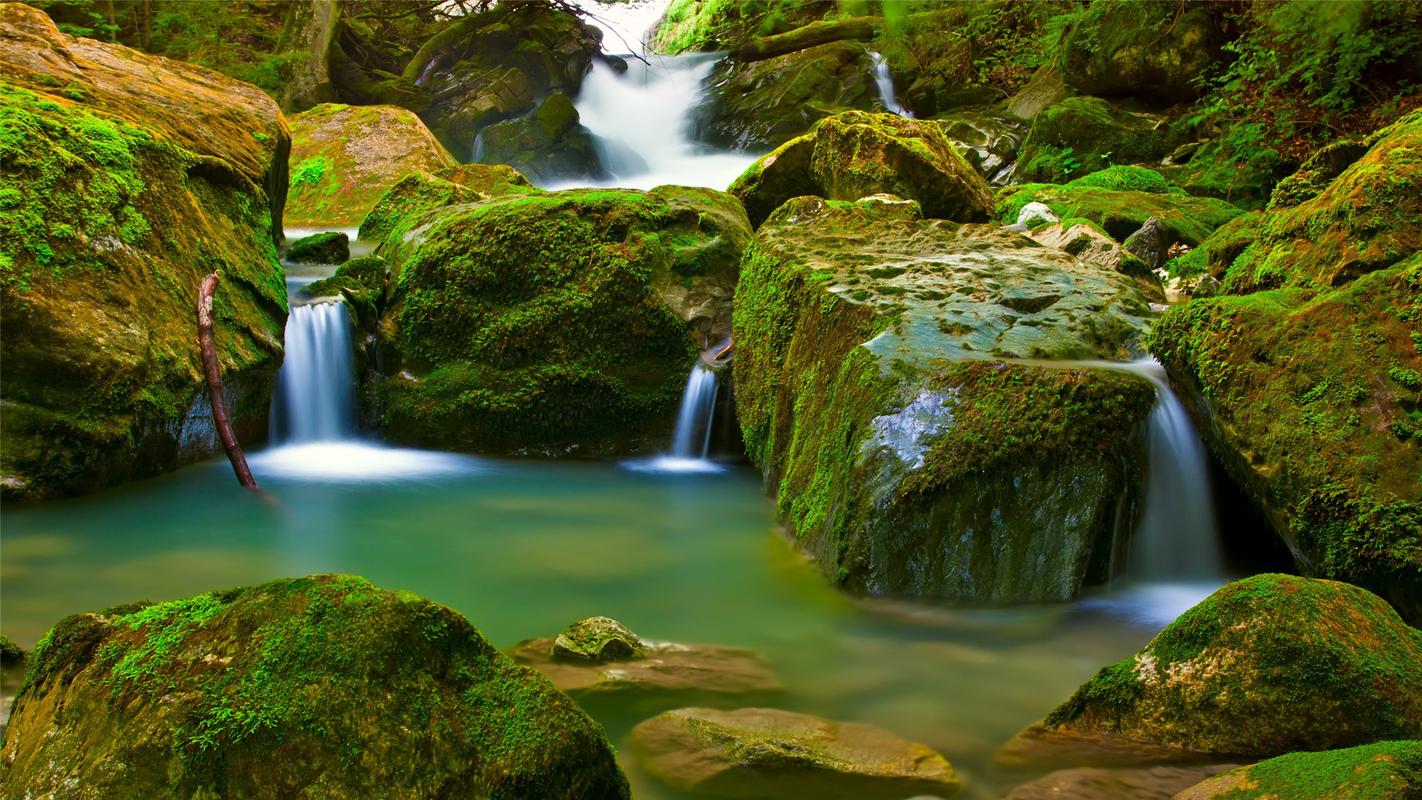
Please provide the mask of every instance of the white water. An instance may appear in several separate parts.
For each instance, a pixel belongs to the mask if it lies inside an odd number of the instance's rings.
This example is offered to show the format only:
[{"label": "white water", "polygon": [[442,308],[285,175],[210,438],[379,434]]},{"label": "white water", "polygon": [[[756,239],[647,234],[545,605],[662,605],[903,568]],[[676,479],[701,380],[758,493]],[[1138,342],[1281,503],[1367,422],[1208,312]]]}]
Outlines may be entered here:
[{"label": "white water", "polygon": [[700,472],[720,472],[723,468],[708,458],[719,384],[717,374],[698,359],[688,378],[678,416],[670,454],[660,457],[624,462],[625,467],[636,471],[677,473]]},{"label": "white water", "polygon": [[874,70],[874,78],[880,94],[881,102],[887,110],[899,116],[912,119],[914,116],[913,112],[899,104],[896,98],[896,93],[888,64],[882,55],[877,52],[869,51]]},{"label": "white water", "polygon": [[292,306],[285,330],[285,358],[279,374],[273,408],[271,437],[273,442],[294,443],[350,439],[355,433],[354,376],[350,330],[344,302],[334,301]]},{"label": "white water", "polygon": [[591,183],[585,180],[553,183],[545,187],[553,189],[592,185],[644,189],[670,184],[724,189],[758,158],[757,154],[709,150],[691,139],[692,111],[702,97],[703,85],[719,56],[702,54],[672,57],[649,55],[647,63],[629,57],[627,73],[621,75],[602,61],[595,62],[575,104],[582,123],[598,137],[599,153],[610,179]]}]

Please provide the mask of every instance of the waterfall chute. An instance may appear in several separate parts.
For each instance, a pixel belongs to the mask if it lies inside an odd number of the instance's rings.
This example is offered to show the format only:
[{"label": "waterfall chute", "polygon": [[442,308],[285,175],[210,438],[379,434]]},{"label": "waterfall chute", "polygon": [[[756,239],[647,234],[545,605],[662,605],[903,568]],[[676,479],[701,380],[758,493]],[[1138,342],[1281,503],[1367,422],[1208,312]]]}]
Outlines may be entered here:
[{"label": "waterfall chute", "polygon": [[873,66],[873,76],[880,95],[881,102],[887,110],[899,116],[911,119],[915,117],[912,111],[903,106],[897,101],[895,88],[887,61],[880,53],[871,51],[869,53]]},{"label": "waterfall chute", "polygon": [[285,336],[286,355],[279,373],[271,423],[272,442],[283,444],[351,439],[355,435],[354,378],[350,329],[344,302],[336,301],[293,305],[287,321]]}]

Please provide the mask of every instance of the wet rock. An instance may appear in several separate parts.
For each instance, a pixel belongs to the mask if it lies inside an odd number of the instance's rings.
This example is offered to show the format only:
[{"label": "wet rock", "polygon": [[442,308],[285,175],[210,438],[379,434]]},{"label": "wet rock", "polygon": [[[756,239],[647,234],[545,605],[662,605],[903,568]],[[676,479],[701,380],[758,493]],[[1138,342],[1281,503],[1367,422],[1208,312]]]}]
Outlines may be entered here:
[{"label": "wet rock", "polygon": [[640,658],[646,656],[646,648],[638,637],[628,628],[615,620],[605,617],[592,617],[573,624],[556,636],[551,649],[552,657],[557,660],[599,664]]},{"label": "wet rock", "polygon": [[1134,254],[1088,223],[1063,223],[1059,222],[1040,227],[1028,233],[1029,237],[1045,246],[1057,248],[1085,262],[1100,266],[1131,277],[1143,294],[1153,302],[1164,302],[1165,296],[1159,281],[1146,264]]},{"label": "wet rock", "polygon": [[752,222],[757,225],[786,200],[801,195],[814,195],[833,200],[854,200],[882,192],[917,201],[926,216],[969,222],[986,220],[992,207],[991,192],[983,178],[958,154],[940,126],[930,121],[906,119],[890,114],[847,112],[821,121],[810,133],[789,142],[755,163],[731,185],[729,191],[741,199]]},{"label": "wet rock", "polygon": [[881,729],[863,724],[834,722],[817,717],[767,708],[749,708],[732,711],[690,708],[666,712],[636,726],[631,735],[637,758],[647,771],[679,790],[712,797],[811,797],[833,799],[901,798],[913,795],[947,796],[958,789],[958,781],[950,762],[926,746],[910,742]]},{"label": "wet rock", "polygon": [[459,614],[406,592],[389,592],[353,576],[313,576],[224,591],[162,604],[140,603],[64,619],[41,641],[5,735],[0,793],[70,794],[73,786],[83,787],[83,797],[229,796],[282,799],[310,791],[316,775],[325,796],[419,798],[434,796],[486,797],[627,798],[630,793],[602,729],[544,678],[499,653]]},{"label": "wet rock", "polygon": [[580,123],[578,114],[567,94],[557,93],[549,97],[530,116],[489,125],[480,132],[474,159],[482,163],[505,164],[541,183],[563,180],[600,178],[605,176],[599,157],[593,134]]},{"label": "wet rock", "polygon": [[339,231],[329,231],[310,235],[296,240],[289,245],[284,255],[285,260],[295,263],[320,264],[341,264],[350,259],[349,237],[346,233]]},{"label": "wet rock", "polygon": [[1317,750],[1422,735],[1422,632],[1407,626],[1381,598],[1351,584],[1266,573],[1227,585],[1177,619],[1134,656],[1104,668],[1027,735],[1048,746],[1058,739],[1073,747],[1081,734],[1120,740],[1125,748],[1153,747],[1178,753],[1183,758],[1211,755],[1266,757],[1296,750]]},{"label": "wet rock", "polygon": [[1385,742],[1332,751],[1293,753],[1239,768],[1205,780],[1175,795],[1174,800],[1265,800],[1276,798],[1364,798],[1370,800],[1413,800],[1422,790],[1422,740]]},{"label": "wet rock", "polygon": [[742,264],[735,316],[737,410],[747,451],[777,495],[778,514],[824,571],[847,590],[867,594],[931,596],[983,602],[1070,599],[1088,580],[1102,580],[1113,549],[1130,526],[1136,442],[1118,434],[1143,420],[1155,397],[1147,381],[1122,373],[1002,363],[1012,359],[1125,359],[1149,324],[1147,301],[1126,276],[995,227],[916,219],[911,206],[874,202],[850,204],[802,196],[786,203],[762,225]]},{"label": "wet rock", "polygon": [[764,152],[808,131],[817,121],[847,109],[873,109],[879,97],[871,62],[863,46],[853,42],[835,42],[772,58],[752,62],[730,59],[720,62],[708,77],[706,97],[693,113],[695,135],[698,140],[717,147]]},{"label": "wet rock", "polygon": [[1166,254],[1172,242],[1166,241],[1168,236],[1162,223],[1158,218],[1152,217],[1147,219],[1140,229],[1126,238],[1122,245],[1125,249],[1137,257],[1152,271],[1162,268],[1167,260]]},{"label": "wet rock", "polygon": [[935,119],[958,150],[976,170],[995,185],[1002,183],[1014,172],[1011,168],[1024,134],[1021,124],[1010,115],[961,110]]},{"label": "wet rock", "polygon": [[1034,201],[1026,204],[1020,209],[1014,224],[1027,228],[1040,223],[1056,223],[1061,220],[1051,211],[1050,207],[1043,203]]},{"label": "wet rock", "polygon": [[288,118],[292,128],[291,181],[285,213],[287,226],[357,226],[385,191],[410,172],[434,171],[454,166],[456,162],[413,112],[393,106],[352,106],[337,104],[324,104]]},{"label": "wet rock", "polygon": [[1234,768],[1234,763],[1193,766],[1159,766],[1131,769],[1116,769],[1093,767],[1082,767],[1056,771],[1041,778],[1015,788],[1007,794],[1006,800],[1169,800],[1178,792],[1216,774]]},{"label": "wet rock", "polygon": [[72,494],[163,471],[221,452],[211,421],[195,334],[196,289],[205,274],[220,268],[224,277],[217,296],[222,324],[219,353],[229,412],[238,438],[247,446],[263,441],[285,317],[285,289],[272,235],[280,232],[287,179],[288,128],[275,103],[262,90],[203,68],[59,32],[43,11],[18,3],[0,4],[0,98],[10,133],[0,145],[0,213],[6,233],[0,273],[4,425],[0,446],[0,490],[6,499]]}]

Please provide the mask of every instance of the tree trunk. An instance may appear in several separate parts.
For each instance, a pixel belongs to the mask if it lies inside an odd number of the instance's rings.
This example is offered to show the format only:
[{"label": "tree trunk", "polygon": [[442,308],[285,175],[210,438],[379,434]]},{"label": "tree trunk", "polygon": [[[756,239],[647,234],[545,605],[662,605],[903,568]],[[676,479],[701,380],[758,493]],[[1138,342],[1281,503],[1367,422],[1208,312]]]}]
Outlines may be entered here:
[{"label": "tree trunk", "polygon": [[254,491],[258,488],[230,424],[225,407],[223,388],[213,332],[213,296],[219,280],[219,274],[215,272],[205,277],[200,287],[197,309],[199,341],[212,415],[219,436],[239,482],[243,487]]}]

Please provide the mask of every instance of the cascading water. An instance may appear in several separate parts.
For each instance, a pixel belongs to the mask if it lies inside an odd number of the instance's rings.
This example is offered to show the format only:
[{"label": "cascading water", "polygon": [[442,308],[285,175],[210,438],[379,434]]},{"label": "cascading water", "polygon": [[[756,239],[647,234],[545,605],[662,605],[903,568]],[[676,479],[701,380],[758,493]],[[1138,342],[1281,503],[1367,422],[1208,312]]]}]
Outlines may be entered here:
[{"label": "cascading water", "polygon": [[[586,77],[575,105],[582,123],[598,137],[598,149],[604,167],[611,177],[598,185],[645,189],[668,184],[724,189],[756,159],[756,154],[710,150],[691,140],[692,112],[702,98],[704,84],[719,55],[702,54],[672,57],[648,55],[647,60],[629,59],[627,71],[621,74],[603,61],[594,62],[592,72]],[[545,187],[558,188],[589,183],[581,181]]]},{"label": "cascading water", "polygon": [[672,457],[688,459],[707,459],[718,385],[717,374],[698,361],[689,376],[684,393],[673,440]]},{"label": "cascading water", "polygon": [[898,103],[892,77],[886,59],[879,53],[870,50],[869,54],[873,64],[874,78],[880,94],[881,102],[887,110],[899,116],[912,119],[914,115],[911,111]]},{"label": "cascading water", "polygon": [[293,443],[350,439],[355,433],[353,383],[354,377],[350,331],[344,302],[334,301],[292,306],[285,330],[285,358],[279,373],[271,423],[273,443]]}]

